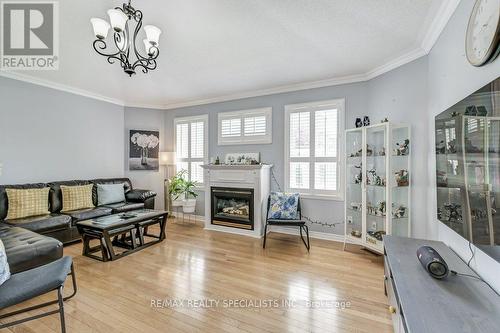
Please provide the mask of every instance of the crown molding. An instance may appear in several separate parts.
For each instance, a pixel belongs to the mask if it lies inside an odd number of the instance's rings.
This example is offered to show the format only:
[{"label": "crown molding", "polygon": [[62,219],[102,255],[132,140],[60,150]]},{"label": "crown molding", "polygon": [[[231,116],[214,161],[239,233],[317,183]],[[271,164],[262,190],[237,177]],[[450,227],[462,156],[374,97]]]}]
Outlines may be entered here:
[{"label": "crown molding", "polygon": [[436,42],[460,3],[460,0],[446,0],[448,1],[443,1],[438,11],[424,35],[421,44],[421,48],[428,54]]},{"label": "crown molding", "polygon": [[101,95],[96,93],[47,80],[38,78],[17,72],[5,71],[0,71],[0,76],[22,81],[102,101],[126,107],[136,108],[162,109],[167,110],[209,104],[254,97],[298,91],[303,90],[363,82],[368,81],[428,54],[434,45],[449,21],[459,4],[461,0],[445,0],[441,5],[428,28],[422,31],[421,43],[405,54],[394,59],[389,60],[384,64],[365,73],[339,77],[322,80],[298,83],[268,88],[221,96],[178,103],[158,104],[134,103],[128,103],[122,100]]},{"label": "crown molding", "polygon": [[2,70],[0,70],[0,76],[37,85],[78,95],[85,97],[94,99],[102,101],[121,106],[125,106],[124,101],[102,95],[89,91],[62,84],[28,75],[17,72]]}]

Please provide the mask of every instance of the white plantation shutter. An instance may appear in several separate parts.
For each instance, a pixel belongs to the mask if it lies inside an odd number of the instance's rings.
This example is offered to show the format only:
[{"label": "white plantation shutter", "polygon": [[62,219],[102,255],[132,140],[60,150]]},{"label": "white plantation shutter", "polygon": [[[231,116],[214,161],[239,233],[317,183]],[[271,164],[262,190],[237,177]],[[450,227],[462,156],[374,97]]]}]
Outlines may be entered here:
[{"label": "white plantation shutter", "polygon": [[191,158],[203,158],[204,156],[204,123],[202,122],[192,122],[191,125]]},{"label": "white plantation shutter", "polygon": [[221,136],[224,138],[234,137],[238,137],[241,136],[241,118],[234,118],[232,119],[223,119],[221,123]]},{"label": "white plantation shutter", "polygon": [[202,165],[208,163],[208,115],[203,116],[177,118],[174,120],[175,126],[175,131],[177,160],[176,164],[178,172],[184,170],[188,171],[187,172],[186,178],[190,180],[203,184],[203,172]]},{"label": "white plantation shutter", "polygon": [[342,145],[343,123],[344,100],[334,100],[296,105],[285,106],[286,134],[286,190],[299,192],[306,195],[332,197],[342,197],[342,188],[340,178],[342,173],[338,159]]},{"label": "white plantation shutter", "polygon": [[289,125],[290,131],[290,157],[309,157],[310,153],[310,112],[298,112],[290,115],[290,121]]},{"label": "white plantation shutter", "polygon": [[247,144],[265,144],[272,143],[272,108],[264,108],[258,109],[218,113],[218,145],[224,145]]},{"label": "white plantation shutter", "polygon": [[176,151],[177,157],[182,158],[188,158],[189,154],[188,148],[189,146],[189,124],[185,123],[181,124],[177,124],[176,131]]},{"label": "white plantation shutter", "polygon": [[255,117],[248,117],[244,118],[244,135],[247,136],[252,136],[265,135],[266,133],[266,117],[264,116],[259,116]]},{"label": "white plantation shutter", "polygon": [[338,110],[335,109],[331,110],[315,111],[315,157],[337,157],[337,138],[338,132],[337,111]]}]

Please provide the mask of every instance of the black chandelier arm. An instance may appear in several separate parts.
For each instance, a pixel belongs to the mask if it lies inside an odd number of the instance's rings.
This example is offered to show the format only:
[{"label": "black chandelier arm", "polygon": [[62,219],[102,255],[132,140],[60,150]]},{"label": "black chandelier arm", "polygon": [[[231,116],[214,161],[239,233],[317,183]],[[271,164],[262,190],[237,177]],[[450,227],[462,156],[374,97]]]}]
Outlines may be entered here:
[{"label": "black chandelier arm", "polygon": [[147,73],[150,70],[154,70],[157,68],[157,64],[156,60],[146,61],[147,62],[138,60],[134,63],[133,69],[135,70],[138,67],[142,67],[142,71],[143,73]]},{"label": "black chandelier arm", "polygon": [[96,52],[101,55],[107,57],[116,57],[119,53],[120,55],[120,51],[113,53],[108,54],[101,51],[99,50],[105,50],[107,49],[107,45],[105,41],[101,39],[96,39],[93,43],[93,47]]}]

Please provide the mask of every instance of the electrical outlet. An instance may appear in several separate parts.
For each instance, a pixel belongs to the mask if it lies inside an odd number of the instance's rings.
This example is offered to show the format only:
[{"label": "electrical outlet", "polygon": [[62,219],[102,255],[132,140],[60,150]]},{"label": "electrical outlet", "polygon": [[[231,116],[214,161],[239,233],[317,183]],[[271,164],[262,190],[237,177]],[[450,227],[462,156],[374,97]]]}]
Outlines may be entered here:
[{"label": "electrical outlet", "polygon": [[353,217],[351,216],[347,216],[347,223],[349,224],[353,224]]}]

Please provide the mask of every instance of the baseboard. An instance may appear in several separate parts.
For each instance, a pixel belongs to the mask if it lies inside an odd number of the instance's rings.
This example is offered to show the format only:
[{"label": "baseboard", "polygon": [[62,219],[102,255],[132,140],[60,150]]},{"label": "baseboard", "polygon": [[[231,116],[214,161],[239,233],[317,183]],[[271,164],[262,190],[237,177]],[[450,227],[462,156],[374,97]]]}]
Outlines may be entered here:
[{"label": "baseboard", "polygon": [[[310,238],[332,241],[339,242],[344,242],[344,234],[335,234],[309,230]],[[299,232],[298,228],[279,226],[268,226],[268,233],[273,232],[298,236]],[[195,220],[198,225],[198,223],[204,226],[205,220],[205,216],[191,214],[191,220]],[[183,212],[172,212],[171,215],[177,217],[182,219]],[[348,240],[345,242],[355,244]],[[187,219],[188,214],[185,214],[185,218]],[[240,234],[242,233],[235,232],[235,234]],[[218,231],[217,229],[213,231]]]},{"label": "baseboard", "polygon": [[[309,231],[310,238],[326,240],[338,242],[344,242],[345,239],[343,235],[329,233],[314,231]],[[294,235],[299,236],[299,230],[298,228],[279,226],[268,226],[268,232],[275,232],[285,234]],[[351,243],[348,239],[346,243]]]}]

